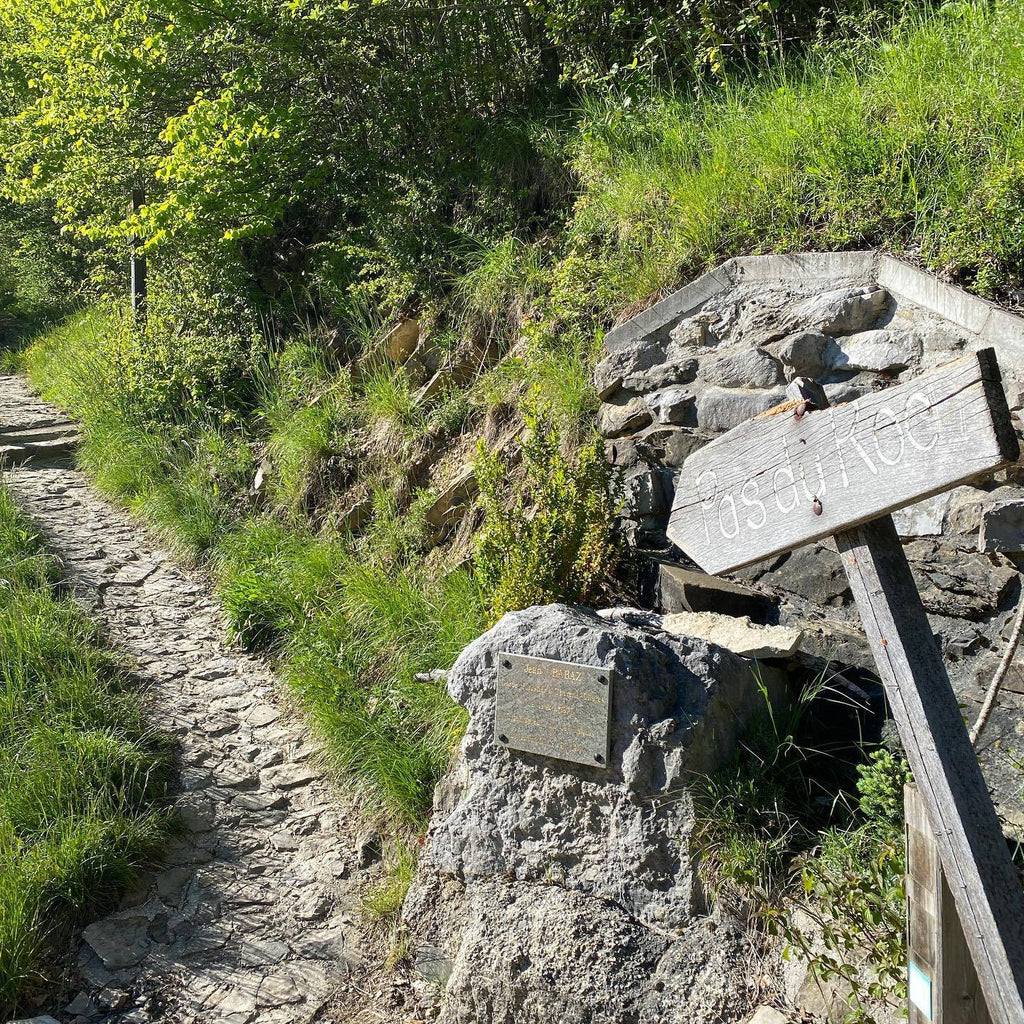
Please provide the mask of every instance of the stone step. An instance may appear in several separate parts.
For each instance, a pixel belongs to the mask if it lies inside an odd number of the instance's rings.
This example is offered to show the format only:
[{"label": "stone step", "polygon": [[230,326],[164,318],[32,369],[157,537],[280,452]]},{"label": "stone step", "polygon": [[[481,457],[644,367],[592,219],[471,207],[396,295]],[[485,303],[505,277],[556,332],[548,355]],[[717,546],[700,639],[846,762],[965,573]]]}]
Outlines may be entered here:
[{"label": "stone step", "polygon": [[14,426],[0,425],[0,444],[9,445],[33,443],[67,437],[77,437],[78,431],[78,424],[70,421],[58,421]]},{"label": "stone step", "polygon": [[67,454],[77,449],[79,442],[78,434],[19,444],[4,443],[9,439],[0,436],[0,461],[8,465],[19,465],[31,459],[50,459]]}]

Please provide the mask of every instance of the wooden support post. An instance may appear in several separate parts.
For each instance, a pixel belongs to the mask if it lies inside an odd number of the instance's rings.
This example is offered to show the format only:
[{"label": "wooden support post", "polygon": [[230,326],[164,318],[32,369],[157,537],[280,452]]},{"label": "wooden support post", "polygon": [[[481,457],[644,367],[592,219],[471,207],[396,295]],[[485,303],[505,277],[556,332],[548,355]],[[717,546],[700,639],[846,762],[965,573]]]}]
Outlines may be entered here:
[{"label": "wooden support post", "polygon": [[[148,291],[146,257],[140,253],[142,240],[134,235],[131,239],[130,274],[131,292],[131,307],[137,323],[144,324],[146,319]],[[136,214],[145,202],[145,194],[143,189],[134,189],[132,199],[132,213]]]},{"label": "wooden support post", "polygon": [[992,801],[891,516],[886,516],[836,534],[836,541],[889,702],[934,835],[939,856],[991,1016],[1000,1024],[1024,1023],[1024,897]]},{"label": "wooden support post", "polygon": [[912,784],[905,788],[907,880],[908,953],[911,991],[908,1008],[908,1024],[992,1024],[951,893],[940,864],[937,843],[917,787]]},{"label": "wooden support post", "polygon": [[[939,949],[955,939],[952,923],[957,914],[992,1024],[1024,1024],[1024,894],[890,512],[1015,462],[1020,454],[994,351],[987,348],[900,385],[833,408],[821,408],[822,398],[798,387],[795,399],[735,428],[685,460],[678,482],[667,534],[708,573],[728,572],[833,534],[917,785],[928,825],[916,832],[932,839],[949,889],[935,878],[919,892],[935,896],[919,913],[918,937],[931,931],[937,942],[922,955],[946,977],[942,990],[972,994],[973,980]],[[947,1024],[964,1020],[947,1010]]]}]

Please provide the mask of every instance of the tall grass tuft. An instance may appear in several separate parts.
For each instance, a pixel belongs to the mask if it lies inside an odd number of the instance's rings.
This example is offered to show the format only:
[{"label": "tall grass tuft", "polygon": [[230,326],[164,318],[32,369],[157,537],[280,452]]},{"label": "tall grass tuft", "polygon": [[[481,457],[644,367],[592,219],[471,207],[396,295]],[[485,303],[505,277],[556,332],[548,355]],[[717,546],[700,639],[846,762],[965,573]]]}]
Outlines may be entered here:
[{"label": "tall grass tuft", "polygon": [[301,533],[267,517],[255,518],[224,540],[216,570],[221,597],[237,635],[250,646],[265,646],[282,656],[285,676],[298,693],[325,740],[326,753],[338,771],[356,787],[367,802],[387,808],[407,826],[417,826],[429,807],[433,787],[447,766],[464,724],[462,712],[446,694],[443,683],[423,676],[451,665],[462,648],[481,632],[484,618],[481,597],[474,581],[459,569],[432,577],[410,566],[400,567],[353,550],[340,539]]},{"label": "tall grass tuft", "polygon": [[[688,99],[654,94],[635,104],[602,97],[588,99],[573,149],[573,165],[583,185],[569,233],[577,244],[565,273],[587,307],[615,313],[734,254],[807,248],[825,250],[878,246],[911,255],[987,294],[1006,292],[1018,285],[1024,272],[1024,228],[1019,214],[1024,196],[1024,123],[1018,98],[1024,88],[1024,10],[1018,3],[948,3],[929,14],[911,13],[885,40],[869,39],[826,45],[808,58]],[[581,260],[576,254],[583,245],[595,256]]]}]

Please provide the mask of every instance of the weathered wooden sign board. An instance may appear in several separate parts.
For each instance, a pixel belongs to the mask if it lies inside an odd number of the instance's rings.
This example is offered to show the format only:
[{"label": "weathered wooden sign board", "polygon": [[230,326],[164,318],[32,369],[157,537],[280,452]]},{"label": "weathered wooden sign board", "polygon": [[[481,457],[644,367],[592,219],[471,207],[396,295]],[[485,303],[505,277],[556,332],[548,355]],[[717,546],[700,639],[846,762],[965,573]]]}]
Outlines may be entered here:
[{"label": "weathered wooden sign board", "polygon": [[965,482],[1015,459],[1017,450],[994,355],[989,349],[905,384],[802,417],[770,411],[736,428],[687,458],[670,519],[668,536],[710,573],[727,572],[844,530]]},{"label": "weathered wooden sign board", "polygon": [[495,712],[495,734],[499,742],[511,749],[599,768],[607,767],[609,757],[611,700],[614,676],[609,669],[507,653],[500,653],[498,667]]},{"label": "weathered wooden sign board", "polygon": [[681,473],[668,531],[670,538],[708,572],[726,572],[833,534],[938,848],[939,856],[991,1018],[997,1024],[1024,1023],[1024,897],[985,782],[890,513],[899,508],[1005,466],[1020,457],[993,351],[986,349],[908,383],[834,408],[807,411],[806,404],[790,403],[735,428],[688,459]]}]

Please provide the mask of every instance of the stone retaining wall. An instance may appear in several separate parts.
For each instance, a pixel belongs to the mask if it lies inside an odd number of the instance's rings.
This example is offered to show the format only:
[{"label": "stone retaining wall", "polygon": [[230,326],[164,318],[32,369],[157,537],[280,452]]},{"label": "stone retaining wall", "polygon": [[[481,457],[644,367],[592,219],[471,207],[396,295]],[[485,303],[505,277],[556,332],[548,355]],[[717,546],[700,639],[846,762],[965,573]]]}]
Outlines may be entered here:
[{"label": "stone retaining wall", "polygon": [[[898,261],[874,252],[747,257],[730,260],[607,334],[606,356],[595,369],[595,381],[602,403],[597,417],[609,458],[622,472],[626,496],[623,525],[651,605],[661,611],[715,611],[800,627],[802,660],[820,664],[831,659],[863,682],[874,667],[832,542],[814,545],[748,568],[726,582],[704,575],[665,538],[678,470],[693,452],[725,431],[783,401],[787,382],[800,375],[820,381],[833,405],[894,385],[971,351],[990,346],[996,350],[1016,428],[1024,400],[1024,319]],[[899,512],[895,518],[968,720],[972,720],[1003,648],[1020,590],[1019,566],[1024,543],[1024,473],[1016,466],[974,486],[958,488]],[[982,759],[1005,815],[1017,825],[1024,825],[1020,807],[1021,774],[1014,761],[1024,760],[1024,676],[1014,666],[997,714],[986,731]]]}]

